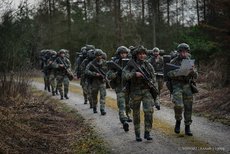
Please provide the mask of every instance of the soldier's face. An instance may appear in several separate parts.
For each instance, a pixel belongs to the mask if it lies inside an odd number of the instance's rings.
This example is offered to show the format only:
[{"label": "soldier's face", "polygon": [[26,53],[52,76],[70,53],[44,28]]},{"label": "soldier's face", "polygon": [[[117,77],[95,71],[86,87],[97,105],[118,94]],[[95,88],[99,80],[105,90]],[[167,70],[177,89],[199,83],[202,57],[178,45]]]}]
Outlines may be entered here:
[{"label": "soldier's face", "polygon": [[137,58],[138,60],[143,61],[145,60],[147,56],[145,52],[141,52],[137,54]]},{"label": "soldier's face", "polygon": [[159,53],[160,52],[154,52],[154,56],[157,57],[158,57]]},{"label": "soldier's face", "polygon": [[189,54],[187,50],[182,50],[180,53],[180,57],[183,58],[187,58]]},{"label": "soldier's face", "polygon": [[98,61],[100,61],[102,58],[101,54],[100,56],[97,56],[96,59]]},{"label": "soldier's face", "polygon": [[121,59],[126,58],[127,58],[128,53],[124,52],[120,53],[120,55]]},{"label": "soldier's face", "polygon": [[60,56],[63,57],[65,56],[65,53],[61,53]]}]

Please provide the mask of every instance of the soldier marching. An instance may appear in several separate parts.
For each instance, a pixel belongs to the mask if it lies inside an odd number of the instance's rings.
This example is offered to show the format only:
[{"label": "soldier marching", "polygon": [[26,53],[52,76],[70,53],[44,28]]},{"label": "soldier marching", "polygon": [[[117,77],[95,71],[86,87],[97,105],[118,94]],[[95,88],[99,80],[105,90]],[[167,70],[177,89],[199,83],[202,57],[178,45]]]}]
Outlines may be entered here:
[{"label": "soldier marching", "polygon": [[[69,51],[65,49],[61,49],[57,52],[49,49],[42,50],[40,54],[41,66],[44,76],[45,90],[51,91],[53,96],[60,94],[60,99],[69,99],[69,82],[73,79],[79,79],[82,87],[84,100],[83,104],[89,104],[89,108],[92,109],[92,113],[97,114],[99,109],[101,116],[106,116],[106,88],[114,89],[116,93],[119,119],[125,132],[129,132],[129,122],[133,122],[134,126],[135,138],[137,142],[142,142],[140,122],[140,107],[143,107],[144,117],[144,130],[143,137],[147,140],[152,140],[151,132],[153,123],[153,118],[154,106],[160,111],[160,93],[163,87],[165,81],[168,89],[172,95],[172,101],[174,104],[174,108],[176,123],[175,122],[174,132],[179,135],[180,131],[181,119],[183,119],[182,114],[184,112],[185,135],[193,136],[190,126],[192,122],[192,114],[193,94],[198,92],[195,83],[198,75],[196,69],[192,66],[186,75],[178,73],[184,60],[190,60],[191,54],[189,45],[185,43],[178,44],[177,51],[170,55],[161,56],[159,48],[155,47],[151,50],[147,50],[145,47],[141,46],[134,47],[134,46],[127,47],[121,46],[116,49],[115,55],[112,59],[107,61],[107,54],[93,45],[87,45],[81,48],[80,52],[76,54],[75,65],[75,70],[72,74],[71,67],[70,56]],[[100,97],[98,99],[98,93]]]}]

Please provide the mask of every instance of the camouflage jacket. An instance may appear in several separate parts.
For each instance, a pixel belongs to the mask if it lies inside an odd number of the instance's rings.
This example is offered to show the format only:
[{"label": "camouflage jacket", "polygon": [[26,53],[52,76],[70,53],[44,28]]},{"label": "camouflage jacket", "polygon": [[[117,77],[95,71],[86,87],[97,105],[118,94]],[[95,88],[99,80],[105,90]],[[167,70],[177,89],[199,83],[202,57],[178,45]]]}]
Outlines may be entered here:
[{"label": "camouflage jacket", "polygon": [[[98,85],[102,84],[106,82],[105,80],[106,74],[108,70],[106,62],[104,59],[103,60],[102,58],[100,63],[98,63],[95,58],[93,61],[92,61],[86,66],[85,73],[87,75],[89,82],[95,84],[93,85]],[[102,74],[101,76],[96,76],[97,73]],[[101,72],[98,72],[99,71]]]},{"label": "camouflage jacket", "polygon": [[[71,69],[71,64],[68,58],[64,57],[62,58],[63,57],[58,57],[55,61],[53,65],[53,67],[57,69],[57,75],[64,75],[62,76],[66,75],[67,71],[66,73],[66,70],[67,69]],[[64,63],[61,62],[64,62],[66,66],[66,68],[65,70],[65,67],[60,67],[60,65]]]},{"label": "camouflage jacket", "polygon": [[[113,88],[117,91],[121,91],[126,86],[126,82],[128,81],[123,80],[122,75],[121,77],[122,73],[122,70],[119,70],[111,69],[107,72],[107,76],[110,81],[111,79],[110,85],[111,83],[112,88]],[[123,64],[121,59],[120,58],[113,61],[118,64],[121,68],[124,68]]]},{"label": "camouflage jacket", "polygon": [[[136,74],[137,70],[128,63],[126,67],[123,70],[122,75],[123,79],[128,80],[130,80],[130,86],[129,88],[131,92],[134,90],[140,90],[147,89],[151,88],[149,87],[147,82],[144,78],[140,77],[136,77]],[[139,67],[146,70],[147,71],[149,75],[148,78],[150,78],[153,82],[155,87],[157,88],[156,80],[156,76],[154,74],[155,72],[153,67],[149,62],[145,61],[143,62],[136,62]]]},{"label": "camouflage jacket", "polygon": [[164,63],[163,58],[160,56],[156,58],[153,56],[151,57],[147,60],[152,66],[153,66],[155,71],[158,73],[163,73]]}]

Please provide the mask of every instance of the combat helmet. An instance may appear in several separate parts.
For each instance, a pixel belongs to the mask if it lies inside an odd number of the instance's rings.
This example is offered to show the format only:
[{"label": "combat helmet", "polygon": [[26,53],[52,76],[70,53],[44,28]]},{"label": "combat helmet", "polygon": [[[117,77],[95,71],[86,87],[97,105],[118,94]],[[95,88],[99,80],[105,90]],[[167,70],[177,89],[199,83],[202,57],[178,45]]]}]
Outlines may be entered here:
[{"label": "combat helmet", "polygon": [[95,58],[95,50],[92,49],[87,52],[87,57],[91,60]]},{"label": "combat helmet", "polygon": [[119,46],[121,47],[118,47],[115,54],[118,55],[123,52],[125,53],[129,53],[129,49],[128,48],[124,46]]},{"label": "combat helmet", "polygon": [[103,55],[103,51],[101,49],[97,49],[96,48],[95,53],[96,58],[98,56],[102,56]]},{"label": "combat helmet", "polygon": [[154,47],[153,49],[153,53],[156,52],[160,52],[160,51],[158,47]]},{"label": "combat helmet", "polygon": [[143,52],[146,54],[147,54],[147,50],[148,49],[144,48],[145,47],[141,45],[137,47],[134,51],[134,55],[138,55],[136,54]]},{"label": "combat helmet", "polygon": [[184,43],[182,43],[178,45],[177,50],[179,52],[183,51],[181,50],[185,50],[189,52],[190,52],[190,48],[188,44]]}]

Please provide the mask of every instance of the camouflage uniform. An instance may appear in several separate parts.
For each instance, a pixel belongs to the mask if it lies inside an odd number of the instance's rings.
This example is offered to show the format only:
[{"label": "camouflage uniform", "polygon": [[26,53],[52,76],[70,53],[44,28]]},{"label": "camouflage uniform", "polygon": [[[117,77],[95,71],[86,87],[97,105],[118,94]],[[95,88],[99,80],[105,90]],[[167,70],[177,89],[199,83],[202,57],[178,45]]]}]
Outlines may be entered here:
[{"label": "camouflage uniform", "polygon": [[44,83],[45,87],[44,85],[44,90],[46,90],[50,91],[49,77],[48,66],[48,59],[50,58],[49,54],[49,50],[41,50],[40,54],[41,66],[41,67],[43,74]]},{"label": "camouflage uniform", "polygon": [[[140,137],[140,110],[141,102],[142,102],[144,114],[145,134],[145,138],[149,140],[153,139],[150,136],[150,132],[152,128],[153,114],[153,107],[154,103],[153,98],[150,92],[150,89],[146,81],[142,77],[138,77],[136,76],[137,70],[129,65],[129,62],[125,68],[124,68],[122,73],[122,77],[127,80],[130,80],[130,105],[133,110],[133,120],[136,138],[137,141],[143,141]],[[154,69],[151,64],[146,61],[135,60],[137,64],[140,68],[144,68],[146,70],[150,73],[150,77],[154,83],[154,84],[157,89],[156,78],[154,74]],[[146,49],[142,47],[139,48],[135,50],[137,50],[135,54],[139,54],[139,52],[144,52],[146,55]]]},{"label": "camouflage uniform", "polygon": [[[163,73],[164,63],[163,59],[159,54],[157,57],[153,56],[151,56],[148,60],[149,63],[153,66],[155,71],[156,71],[156,73],[162,74],[162,76],[157,74],[156,77],[157,82],[158,86],[159,94],[154,101],[154,103],[156,107],[156,108],[160,109],[160,92],[163,87],[164,82]],[[155,49],[154,47],[153,51]],[[159,50],[158,47],[157,49]]]},{"label": "camouflage uniform", "polygon": [[49,77],[49,82],[51,86],[51,90],[54,97],[55,94],[57,94],[57,82],[56,84],[57,69],[56,70],[55,66],[54,62],[56,58],[56,55],[51,58],[50,59],[48,63],[49,63],[48,65],[50,74]]},{"label": "camouflage uniform", "polygon": [[[182,119],[182,113],[184,108],[184,119],[185,127],[186,125],[189,130],[185,130],[185,133],[189,132],[187,133],[191,135],[188,136],[192,136],[190,129],[189,125],[190,126],[192,122],[192,117],[191,119],[192,114],[193,96],[189,81],[192,78],[197,78],[198,74],[197,72],[194,72],[190,74],[187,76],[177,76],[177,70],[173,70],[169,72],[168,73],[169,78],[170,76],[172,87],[172,92],[173,98],[172,100],[175,105],[174,108],[176,122],[175,131],[177,133],[181,132],[180,131],[180,122]],[[178,54],[178,56],[173,59],[172,59],[170,63],[176,65],[180,66],[183,59],[190,59],[189,56],[185,58],[181,58]]]},{"label": "camouflage uniform", "polygon": [[71,68],[71,64],[69,60],[65,56],[63,57],[60,56],[61,52],[61,51],[59,52],[59,56],[56,60],[57,76],[57,88],[60,94],[62,100],[63,98],[63,94],[62,83],[64,86],[64,96],[67,100],[68,99],[69,83],[69,79],[67,75],[67,73],[65,69],[66,68],[59,66],[63,64],[61,61],[61,60],[66,63],[68,68]]},{"label": "camouflage uniform", "polygon": [[[107,74],[108,79],[112,80],[113,84],[117,87],[115,87],[115,91],[117,95],[117,104],[119,111],[119,116],[121,123],[123,123],[128,120],[127,113],[128,115],[131,111],[130,112],[128,92],[126,88],[126,84],[127,84],[121,77],[121,72],[117,72],[117,70],[109,70]],[[119,59],[114,62],[116,63],[123,68],[122,64],[122,60],[120,59]]]},{"label": "camouflage uniform", "polygon": [[92,105],[91,89],[92,89],[91,87],[89,75],[88,77],[85,73],[86,67],[94,58],[94,50],[89,50],[87,56],[88,57],[84,60],[83,61],[80,66],[81,75],[81,79],[80,83],[82,86],[85,102],[88,100],[90,105],[90,108],[94,107]]},{"label": "camouflage uniform", "polygon": [[[85,73],[88,77],[89,78],[88,81],[91,86],[91,90],[92,104],[94,113],[97,113],[97,105],[98,97],[97,99],[98,93],[99,91],[100,93],[100,110],[102,115],[104,115],[106,114],[105,109],[105,104],[106,88],[106,84],[105,79],[100,75],[101,76],[97,76],[98,73],[96,69],[95,71],[95,68],[106,73],[107,71],[107,65],[105,60],[103,59],[102,58],[102,51],[96,49],[95,54],[96,58],[87,65],[86,68]],[[96,59],[99,57],[100,57],[100,60]]]}]

